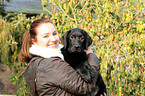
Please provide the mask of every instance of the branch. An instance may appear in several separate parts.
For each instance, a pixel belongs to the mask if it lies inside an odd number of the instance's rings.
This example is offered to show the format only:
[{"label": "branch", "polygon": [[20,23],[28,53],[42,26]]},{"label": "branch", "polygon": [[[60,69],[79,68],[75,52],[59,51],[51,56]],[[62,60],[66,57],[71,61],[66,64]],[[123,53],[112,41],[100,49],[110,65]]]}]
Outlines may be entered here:
[{"label": "branch", "polygon": [[76,16],[74,10],[70,4],[70,8],[72,9],[72,13],[74,17],[74,19],[76,23],[77,24],[78,24],[76,18]]},{"label": "branch", "polygon": [[57,4],[59,7],[65,14],[69,19],[74,20],[74,19],[69,16],[63,9],[60,4]]}]

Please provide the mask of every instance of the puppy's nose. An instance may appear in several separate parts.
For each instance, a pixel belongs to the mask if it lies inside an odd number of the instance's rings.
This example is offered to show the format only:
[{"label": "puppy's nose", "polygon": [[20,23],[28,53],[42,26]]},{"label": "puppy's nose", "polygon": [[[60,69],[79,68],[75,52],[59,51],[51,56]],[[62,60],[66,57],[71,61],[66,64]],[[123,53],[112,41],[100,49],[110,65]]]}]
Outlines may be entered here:
[{"label": "puppy's nose", "polygon": [[79,45],[75,45],[75,48],[79,48],[81,46]]}]

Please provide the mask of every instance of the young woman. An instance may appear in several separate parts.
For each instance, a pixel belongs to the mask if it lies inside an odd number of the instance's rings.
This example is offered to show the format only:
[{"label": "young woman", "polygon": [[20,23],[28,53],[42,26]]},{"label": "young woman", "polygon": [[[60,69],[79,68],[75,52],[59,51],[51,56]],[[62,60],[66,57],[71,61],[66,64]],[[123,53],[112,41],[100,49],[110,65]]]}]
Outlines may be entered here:
[{"label": "young woman", "polygon": [[[20,62],[25,62],[29,63],[24,75],[26,82],[29,88],[32,95],[35,96],[81,96],[79,95],[88,96],[95,96],[99,90],[95,83],[95,79],[93,83],[88,83],[83,80],[77,72],[63,60],[63,57],[59,49],[60,47],[59,42],[59,38],[58,33],[51,21],[51,20],[46,18],[42,18],[37,20],[32,23],[30,29],[27,30],[23,36],[22,47],[18,58]],[[89,53],[89,58],[94,59],[92,58],[96,59],[96,57],[91,50],[88,50],[87,53]],[[97,67],[99,65],[92,64],[93,67]]]}]

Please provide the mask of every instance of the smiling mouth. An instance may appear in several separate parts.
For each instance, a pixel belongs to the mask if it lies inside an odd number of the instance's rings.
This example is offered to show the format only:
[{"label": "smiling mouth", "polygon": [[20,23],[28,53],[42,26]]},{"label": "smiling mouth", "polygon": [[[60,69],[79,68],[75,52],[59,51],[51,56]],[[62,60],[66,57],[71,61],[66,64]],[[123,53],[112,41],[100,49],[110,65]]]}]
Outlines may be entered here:
[{"label": "smiling mouth", "polygon": [[57,44],[55,43],[53,44],[48,44],[48,47],[57,47]]},{"label": "smiling mouth", "polygon": [[57,46],[55,45],[48,45],[51,46]]}]

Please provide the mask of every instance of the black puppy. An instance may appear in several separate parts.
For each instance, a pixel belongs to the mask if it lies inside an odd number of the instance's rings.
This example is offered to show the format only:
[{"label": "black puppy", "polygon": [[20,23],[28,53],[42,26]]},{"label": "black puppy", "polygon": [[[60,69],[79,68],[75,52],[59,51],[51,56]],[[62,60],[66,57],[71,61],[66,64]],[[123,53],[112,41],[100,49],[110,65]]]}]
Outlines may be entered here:
[{"label": "black puppy", "polygon": [[[69,63],[82,77],[86,82],[92,82],[92,78],[94,77],[93,69],[87,64],[87,55],[85,51],[83,50],[88,48],[87,47],[92,43],[92,40],[88,34],[77,28],[75,29],[70,30],[65,34],[63,35],[61,39],[62,43],[64,43],[64,47],[61,49],[62,53],[64,56],[65,61]],[[89,39],[84,39],[87,37]],[[88,44],[85,44],[86,43]]]},{"label": "black puppy", "polygon": [[[96,96],[100,96],[100,94],[107,93],[106,88],[106,87],[103,80],[101,75],[100,74],[98,69],[98,72],[95,72],[93,68],[89,65],[87,59],[88,61],[88,56],[84,50],[88,48],[92,43],[92,39],[91,38],[87,33],[87,32],[83,30],[78,28],[73,28],[75,29],[72,29],[68,31],[61,37],[61,41],[64,45],[64,46],[61,50],[64,57],[64,60],[72,66],[80,75],[85,81],[89,83],[92,82],[93,78],[94,78],[98,79],[96,80],[96,84],[99,86],[99,90]],[[97,61],[98,63],[98,68],[99,66],[99,60]]]}]

